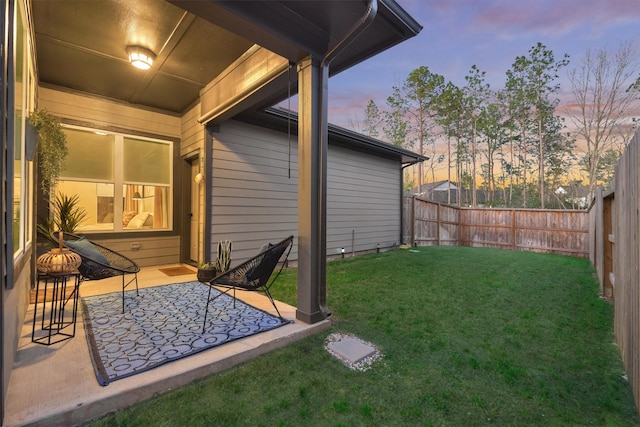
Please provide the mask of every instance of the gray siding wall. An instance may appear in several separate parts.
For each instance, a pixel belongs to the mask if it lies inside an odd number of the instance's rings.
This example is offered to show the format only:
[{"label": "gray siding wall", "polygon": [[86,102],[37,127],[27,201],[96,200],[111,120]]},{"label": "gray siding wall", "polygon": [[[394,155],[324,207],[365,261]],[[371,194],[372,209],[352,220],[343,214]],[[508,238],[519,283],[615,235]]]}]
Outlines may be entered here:
[{"label": "gray siding wall", "polygon": [[[39,108],[44,109],[63,118],[95,127],[113,127],[134,132],[150,133],[171,138],[180,138],[183,131],[184,125],[178,117],[149,111],[102,99],[68,93],[40,87],[38,92],[39,96]],[[115,239],[111,239],[106,236],[95,240],[114,250],[120,251],[137,262],[141,266],[146,266],[176,263],[180,262],[180,237],[176,235],[146,237],[143,233],[132,233],[130,237]],[[131,247],[132,242],[140,243],[140,249],[134,251]]]},{"label": "gray siding wall", "polygon": [[180,138],[180,118],[172,116],[140,109],[121,103],[112,102],[107,100],[39,87],[38,92],[38,109],[44,109],[65,119],[83,122],[95,127],[108,127],[112,126],[128,130],[155,134],[175,138]]},{"label": "gray siding wall", "polygon": [[96,242],[103,245],[132,259],[141,267],[145,267],[162,265],[178,263],[180,258],[180,236],[174,235],[163,237],[155,237],[133,236],[122,239],[111,239],[107,240],[101,239],[95,239]]},{"label": "gray siding wall", "polygon": [[378,244],[384,249],[399,243],[401,224],[400,213],[400,185],[401,173],[399,161],[362,153],[342,147],[330,146],[328,154],[327,201],[327,256],[336,255],[344,248],[346,253],[375,250]]},{"label": "gray siding wall", "polygon": [[[290,235],[297,235],[297,154],[292,141],[291,170],[291,179],[288,173],[288,146],[286,137],[279,133],[229,120],[221,125],[219,133],[214,134],[212,172],[212,182],[213,188],[211,213],[212,249],[211,253],[215,256],[217,241],[229,239],[233,242],[233,264],[249,258],[257,252],[265,242],[276,242]],[[291,259],[297,259],[297,239],[292,252]]]},{"label": "gray siding wall", "polygon": [[[214,135],[212,171],[213,187],[211,228],[212,232],[212,254],[215,254],[217,241],[228,239],[233,241],[234,264],[253,256],[266,241],[274,242],[292,234],[297,236],[297,192],[298,188],[297,153],[297,141],[292,138],[290,163],[287,135],[281,133],[229,120],[220,126],[220,131]],[[368,154],[330,144],[328,156],[327,197],[327,256],[336,256],[344,246],[346,253],[375,250],[379,243],[382,249],[399,243],[401,222],[400,201],[400,183],[401,173],[399,161]],[[297,260],[297,239],[289,259]],[[291,179],[288,171],[291,167]]]},{"label": "gray siding wall", "polygon": [[184,114],[180,119],[181,133],[180,153],[181,157],[191,155],[196,152],[201,155],[204,147],[205,129],[203,125],[197,122],[197,120],[200,110],[200,105],[198,104]]}]

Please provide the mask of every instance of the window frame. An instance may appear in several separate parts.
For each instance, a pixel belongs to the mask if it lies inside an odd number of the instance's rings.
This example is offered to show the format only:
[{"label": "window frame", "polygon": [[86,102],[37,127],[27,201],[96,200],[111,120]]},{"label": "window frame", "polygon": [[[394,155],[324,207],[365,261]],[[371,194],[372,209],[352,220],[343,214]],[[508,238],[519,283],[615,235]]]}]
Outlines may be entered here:
[{"label": "window frame", "polygon": [[[96,179],[86,179],[75,177],[64,177],[64,170],[58,180],[67,183],[77,182],[109,184],[113,186],[113,200],[114,210],[113,229],[109,230],[94,228],[87,228],[82,230],[83,234],[121,235],[129,235],[133,233],[175,233],[174,219],[176,215],[174,201],[174,189],[175,181],[174,176],[175,150],[177,141],[169,137],[139,135],[129,131],[100,129],[85,125],[63,123],[63,129],[67,129],[111,135],[114,137],[114,176],[112,181]],[[122,221],[124,209],[124,185],[158,186],[167,188],[167,199],[165,203],[167,212],[166,227],[158,228],[128,229],[122,226]],[[126,138],[168,145],[169,152],[168,166],[169,183],[134,182],[124,180],[124,146]]]},{"label": "window frame", "polygon": [[[10,13],[13,18],[10,27],[10,34],[9,49],[11,61],[9,82],[11,81],[9,99],[11,124],[7,140],[9,146],[10,172],[11,182],[8,197],[11,202],[10,214],[11,252],[14,268],[22,262],[33,245],[34,215],[33,211],[34,201],[34,187],[33,183],[34,165],[33,159],[27,159],[26,127],[29,115],[34,109],[36,89],[35,67],[33,57],[33,47],[31,35],[28,29],[27,14],[27,6],[21,1],[16,1]],[[18,229],[14,231],[14,218],[18,209]],[[21,82],[21,90],[17,91],[17,82]],[[20,57],[23,64],[17,64]],[[16,138],[19,138],[19,148],[17,144]],[[16,74],[21,70],[21,76]],[[21,30],[21,37],[17,35]]]}]

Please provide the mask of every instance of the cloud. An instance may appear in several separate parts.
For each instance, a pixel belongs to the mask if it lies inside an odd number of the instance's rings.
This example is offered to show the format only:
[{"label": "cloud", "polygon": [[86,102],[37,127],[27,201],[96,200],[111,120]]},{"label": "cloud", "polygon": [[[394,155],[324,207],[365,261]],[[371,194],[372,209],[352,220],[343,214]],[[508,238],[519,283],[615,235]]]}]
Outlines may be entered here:
[{"label": "cloud", "polygon": [[[396,0],[423,28],[420,34],[330,79],[330,116],[332,123],[349,126],[349,121],[362,120],[368,99],[373,99],[380,109],[384,109],[386,97],[391,93],[393,86],[400,86],[412,70],[427,65],[432,72],[440,74],[458,86],[465,86],[464,77],[474,64],[487,73],[487,81],[494,90],[504,86],[505,74],[517,56],[527,55],[530,48],[540,42],[553,51],[558,61],[565,53],[571,55],[570,69],[576,65],[587,48],[615,51],[623,41],[635,40],[640,49],[640,13],[639,0],[540,0],[527,2],[523,0]],[[558,96],[563,104],[568,102],[570,88],[564,69],[560,75],[561,91]]]},{"label": "cloud", "polygon": [[473,34],[482,34],[506,40],[535,36],[540,37],[559,37],[573,32],[592,33],[596,38],[613,26],[628,25],[636,25],[640,17],[640,9],[636,0],[539,0],[535,1],[507,0],[403,0],[399,2],[423,27],[425,32],[431,29],[442,29],[438,32],[456,38],[463,38]]},{"label": "cloud", "polygon": [[369,100],[373,99],[381,112],[386,108],[385,100],[387,95],[383,95],[377,92],[365,93],[358,91],[360,93],[350,92],[346,93],[342,92],[330,95],[329,110],[329,122],[336,125],[352,129],[359,129],[365,117],[365,110]]}]

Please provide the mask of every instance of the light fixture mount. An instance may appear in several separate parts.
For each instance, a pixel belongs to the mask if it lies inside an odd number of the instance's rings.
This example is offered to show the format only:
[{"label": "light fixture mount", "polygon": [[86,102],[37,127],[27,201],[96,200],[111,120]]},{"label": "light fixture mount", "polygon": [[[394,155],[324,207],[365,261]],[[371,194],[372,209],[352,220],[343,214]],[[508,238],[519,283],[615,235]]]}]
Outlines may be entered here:
[{"label": "light fixture mount", "polygon": [[155,58],[155,54],[148,49],[140,46],[127,46],[126,50],[127,50],[129,61],[134,67],[144,70],[150,69],[152,65]]}]

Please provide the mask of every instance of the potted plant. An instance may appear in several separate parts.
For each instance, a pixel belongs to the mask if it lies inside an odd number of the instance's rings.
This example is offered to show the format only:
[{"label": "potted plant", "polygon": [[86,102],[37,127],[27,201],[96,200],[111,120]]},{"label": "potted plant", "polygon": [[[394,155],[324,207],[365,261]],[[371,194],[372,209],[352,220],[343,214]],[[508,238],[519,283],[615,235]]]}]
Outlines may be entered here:
[{"label": "potted plant", "polygon": [[29,124],[34,127],[37,131],[40,179],[43,193],[47,195],[64,169],[66,159],[68,152],[66,135],[63,131],[61,119],[45,110],[33,111],[29,116]]},{"label": "potted plant", "polygon": [[202,282],[208,282],[216,276],[229,270],[231,261],[232,242],[228,240],[218,242],[218,248],[217,257],[215,261],[208,262],[200,264],[197,274],[198,280]]},{"label": "potted plant", "polygon": [[197,277],[198,281],[203,282],[208,282],[212,279],[217,276],[217,261],[202,263],[198,266]]},{"label": "potted plant", "polygon": [[37,224],[37,229],[41,236],[50,241],[55,245],[57,242],[51,240],[51,233],[54,231],[60,231],[73,233],[87,217],[87,213],[85,209],[79,205],[80,200],[78,195],[68,196],[62,193],[58,193],[51,206],[52,212],[52,217],[46,219],[46,222]]}]

